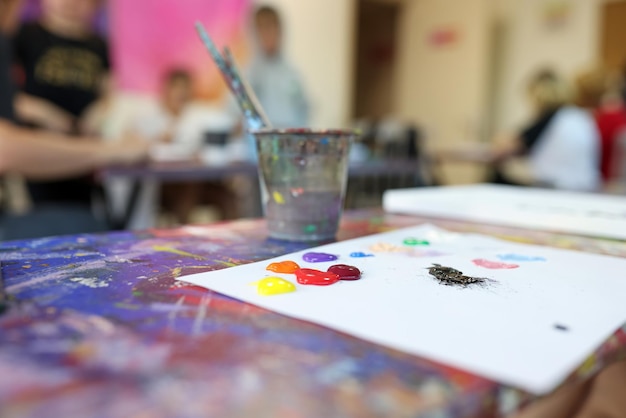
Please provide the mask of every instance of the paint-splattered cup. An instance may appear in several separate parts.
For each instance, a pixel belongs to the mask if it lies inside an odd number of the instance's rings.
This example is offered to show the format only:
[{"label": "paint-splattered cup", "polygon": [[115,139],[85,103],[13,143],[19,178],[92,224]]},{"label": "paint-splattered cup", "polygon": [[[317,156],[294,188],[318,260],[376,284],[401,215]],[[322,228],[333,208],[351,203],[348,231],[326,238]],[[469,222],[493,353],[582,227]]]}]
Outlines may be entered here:
[{"label": "paint-splattered cup", "polygon": [[357,132],[349,130],[268,129],[250,131],[255,137],[257,150],[264,211],[268,225],[269,235],[273,238],[294,241],[319,241],[335,238],[342,211],[347,180],[348,160],[351,142],[357,137]]}]

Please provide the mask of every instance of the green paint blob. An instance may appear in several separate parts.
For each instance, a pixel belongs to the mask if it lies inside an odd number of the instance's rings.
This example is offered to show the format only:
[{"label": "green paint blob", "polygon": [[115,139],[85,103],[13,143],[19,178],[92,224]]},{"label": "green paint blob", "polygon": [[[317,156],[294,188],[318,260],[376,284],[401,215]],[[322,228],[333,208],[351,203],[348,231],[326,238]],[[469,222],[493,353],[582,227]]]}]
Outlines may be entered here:
[{"label": "green paint blob", "polygon": [[405,245],[410,246],[427,246],[431,244],[428,241],[424,240],[419,240],[415,238],[406,238],[403,242]]},{"label": "green paint blob", "polygon": [[309,233],[316,232],[318,226],[311,224],[308,225],[304,227],[304,232]]}]

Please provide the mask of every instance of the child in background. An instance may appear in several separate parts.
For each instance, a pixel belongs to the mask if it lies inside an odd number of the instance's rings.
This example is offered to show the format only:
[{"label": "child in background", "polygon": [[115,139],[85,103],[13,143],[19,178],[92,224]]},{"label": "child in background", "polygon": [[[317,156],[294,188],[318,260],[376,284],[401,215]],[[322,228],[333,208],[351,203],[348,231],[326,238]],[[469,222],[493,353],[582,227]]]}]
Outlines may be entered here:
[{"label": "child in background", "polygon": [[138,119],[135,128],[143,136],[155,143],[180,145],[189,157],[202,146],[202,131],[200,127],[191,125],[185,117],[189,106],[193,99],[193,82],[190,73],[183,69],[173,69],[165,75],[162,86],[158,106]]},{"label": "child in background", "polygon": [[298,74],[285,58],[281,50],[282,26],[278,12],[274,8],[267,6],[260,6],[254,14],[254,26],[257,42],[257,50],[250,65],[248,76],[252,87],[265,110],[272,124],[277,128],[296,127],[307,127],[309,123],[309,104],[302,83]]},{"label": "child in background", "polygon": [[[193,82],[190,74],[185,69],[173,69],[165,75],[161,89],[158,105],[143,115],[139,116],[133,128],[136,133],[149,140],[152,144],[152,154],[157,160],[163,157],[181,159],[191,159],[194,153],[201,146],[201,131],[194,128],[185,123],[185,113],[193,98]],[[172,183],[161,185],[153,180],[143,181],[137,207],[132,215],[130,227],[134,229],[141,229],[155,226],[161,200],[166,209],[173,213],[178,223],[184,224],[188,221],[191,211],[197,203],[197,196],[196,183]]]},{"label": "child in background", "polygon": [[[158,106],[146,114],[138,118],[134,126],[135,132],[153,143],[153,158],[160,159],[165,157],[169,159],[188,160],[196,159],[203,144],[203,126],[189,116],[189,107],[193,100],[193,80],[190,73],[183,69],[173,69],[165,75],[162,86]],[[222,218],[236,218],[234,196],[227,186],[219,182],[177,182],[160,185],[152,181],[146,181],[142,186],[142,191],[137,208],[131,219],[131,227],[135,229],[154,227],[160,201],[166,211],[172,213],[178,224],[185,224],[189,222],[192,211],[198,204],[206,202],[216,205],[220,211]]]}]

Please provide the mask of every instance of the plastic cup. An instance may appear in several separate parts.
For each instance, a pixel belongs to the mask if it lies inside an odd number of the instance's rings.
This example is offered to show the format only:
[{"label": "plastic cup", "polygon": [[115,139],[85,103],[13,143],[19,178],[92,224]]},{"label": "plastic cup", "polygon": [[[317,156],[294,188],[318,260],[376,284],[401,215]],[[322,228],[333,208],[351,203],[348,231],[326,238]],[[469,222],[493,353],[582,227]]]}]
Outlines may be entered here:
[{"label": "plastic cup", "polygon": [[335,238],[342,212],[347,180],[348,160],[351,142],[357,137],[357,132],[349,130],[324,130],[290,129],[284,130],[263,129],[250,131],[255,138],[257,149],[263,205],[270,237],[290,241],[320,241]]}]

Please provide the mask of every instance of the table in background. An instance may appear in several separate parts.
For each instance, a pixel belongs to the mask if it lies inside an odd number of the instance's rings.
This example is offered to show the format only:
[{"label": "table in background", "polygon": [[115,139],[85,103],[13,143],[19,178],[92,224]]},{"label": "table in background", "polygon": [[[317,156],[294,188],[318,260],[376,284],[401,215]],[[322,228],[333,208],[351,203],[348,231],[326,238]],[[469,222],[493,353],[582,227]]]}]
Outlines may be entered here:
[{"label": "table in background", "polygon": [[[239,162],[220,165],[207,165],[198,160],[175,162],[154,162],[144,165],[125,167],[113,167],[104,169],[99,173],[102,180],[124,179],[133,182],[133,185],[124,212],[116,222],[113,229],[125,229],[137,204],[143,180],[155,180],[163,183],[182,182],[217,181],[227,180],[237,176],[243,176],[257,179],[259,174],[257,165],[249,162]],[[382,202],[382,193],[389,188],[416,187],[426,185],[428,174],[424,172],[424,166],[418,159],[398,158],[386,158],[351,163],[349,167],[349,177],[346,204],[348,208],[381,206]],[[252,183],[256,189],[243,203],[242,217],[261,216],[257,180]]]},{"label": "table in background", "polygon": [[[124,167],[112,167],[104,169],[100,172],[100,177],[104,179],[121,178],[132,180],[145,180],[149,179],[165,182],[218,180],[238,175],[258,176],[258,170],[257,165],[249,162],[239,162],[220,165],[207,165],[198,160],[178,162],[155,162],[143,165]],[[349,167],[349,177],[359,177],[383,175],[421,175],[419,160],[411,159],[395,159],[377,159],[368,161],[351,163]]]},{"label": "table in background", "polygon": [[[1,243],[0,252],[8,292],[25,302],[0,318],[0,417],[58,417],[63,416],[219,417],[234,416],[275,417],[366,417],[393,416],[479,417],[494,414],[499,399],[508,398],[511,408],[531,398],[525,394],[459,370],[386,348],[310,323],[299,321],[175,280],[182,275],[218,269],[261,260],[304,249],[307,245],[267,240],[263,220],[245,221],[175,229],[59,237]],[[517,241],[626,256],[626,243],[465,223],[384,214],[379,211],[348,212],[342,224],[339,239],[347,239],[426,222],[454,231],[483,233]],[[605,364],[625,355],[626,332],[621,328],[570,378],[574,381],[589,376]]]}]

